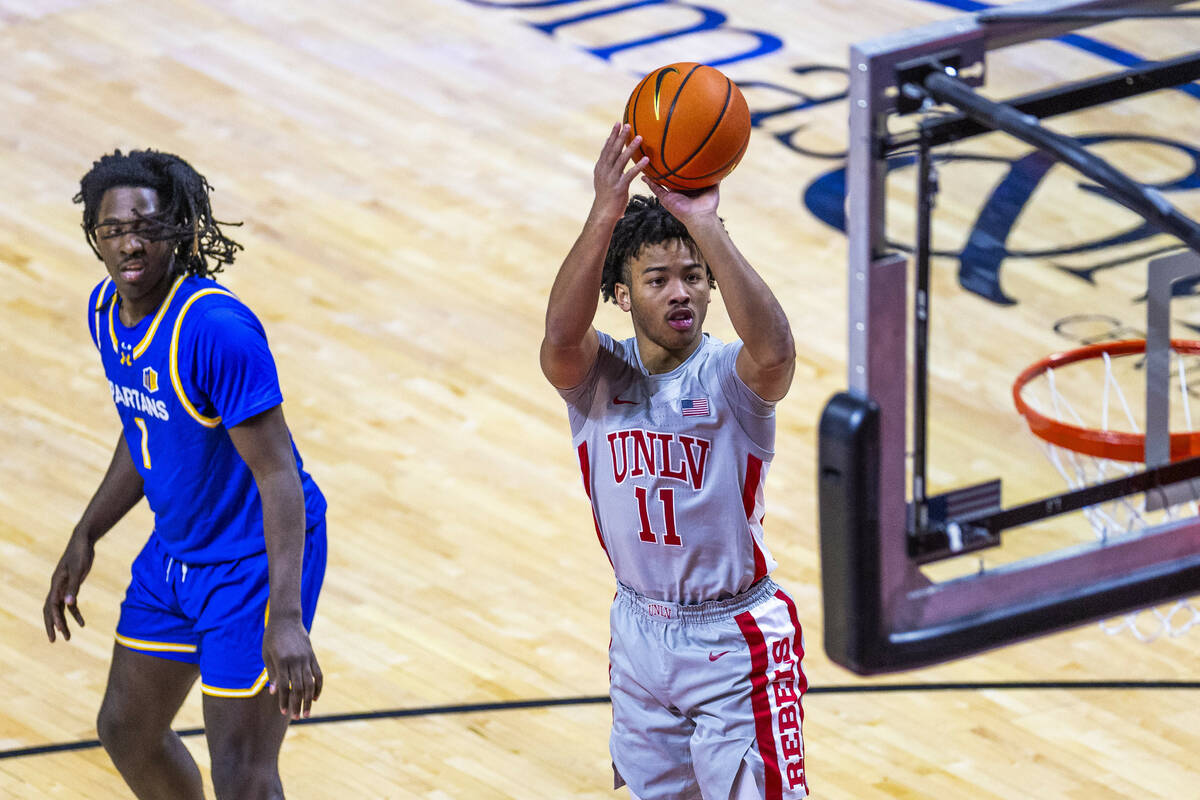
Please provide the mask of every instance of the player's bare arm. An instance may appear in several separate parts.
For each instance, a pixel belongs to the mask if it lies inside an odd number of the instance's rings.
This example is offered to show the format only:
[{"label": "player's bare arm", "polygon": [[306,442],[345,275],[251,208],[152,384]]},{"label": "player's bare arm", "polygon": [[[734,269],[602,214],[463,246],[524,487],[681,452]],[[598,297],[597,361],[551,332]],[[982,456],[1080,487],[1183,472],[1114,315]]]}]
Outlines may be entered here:
[{"label": "player's bare arm", "polygon": [[627,168],[641,139],[636,137],[626,145],[629,125],[614,125],[603,147],[594,169],[593,178],[595,197],[583,229],[559,270],[550,293],[546,316],[545,336],[541,345],[540,360],[543,372],[552,385],[565,389],[578,385],[586,376],[597,356],[599,341],[592,324],[598,306],[604,261],[613,231],[627,204],[631,184],[648,162],[646,157]]},{"label": "player's bare arm", "polygon": [[795,367],[795,345],[786,315],[774,294],[737,248],[717,216],[719,185],[695,194],[675,192],[644,178],[646,183],[669,212],[685,225],[712,272],[731,321],[744,346],[737,360],[738,375],[747,386],[766,401],[783,399],[789,389]]},{"label": "player's bare arm", "polygon": [[43,609],[44,622],[49,641],[54,643],[57,629],[68,642],[71,637],[64,611],[69,611],[79,626],[86,624],[77,604],[78,592],[93,563],[95,542],[103,536],[143,498],[143,481],[134,464],[123,434],[118,439],[110,464],[97,490],[74,529],[63,554],[53,573],[50,587]]},{"label": "player's bare arm", "polygon": [[320,696],[323,678],[303,622],[300,596],[305,530],[304,495],[292,450],[291,440],[281,407],[276,406],[229,429],[230,438],[254,477],[261,498],[264,534],[269,564],[270,604],[268,620],[263,641],[263,655],[270,682],[278,699],[280,711],[296,719],[310,716],[312,702]]}]

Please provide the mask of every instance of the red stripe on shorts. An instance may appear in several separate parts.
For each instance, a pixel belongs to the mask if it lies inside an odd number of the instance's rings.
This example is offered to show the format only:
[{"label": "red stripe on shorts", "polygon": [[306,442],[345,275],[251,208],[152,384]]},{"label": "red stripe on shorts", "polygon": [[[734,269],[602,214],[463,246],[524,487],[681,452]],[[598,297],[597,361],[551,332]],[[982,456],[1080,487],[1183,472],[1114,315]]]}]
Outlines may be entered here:
[{"label": "red stripe on shorts", "polygon": [[[808,683],[802,667],[802,660],[804,651],[801,625],[799,621],[796,607],[793,600],[784,592],[780,589],[775,596],[786,604],[795,633],[792,649],[797,661],[797,688],[801,694],[807,691]],[[803,712],[801,708],[801,720],[803,717]]]},{"label": "red stripe on shorts", "polygon": [[[802,724],[804,719],[803,696],[808,689],[807,678],[803,670],[802,660],[804,653],[802,630],[794,602],[784,591],[780,590],[776,593],[775,597],[781,600],[786,605],[795,633],[792,650],[796,661],[796,678],[798,699],[797,704],[801,726],[801,740],[803,741]],[[806,778],[807,774],[805,769],[801,782],[807,795],[809,791]],[[801,754],[800,763],[801,769],[803,769],[805,760]]]},{"label": "red stripe on shorts", "polygon": [[752,702],[758,747],[764,766],[765,800],[782,800],[782,779],[779,768],[770,700],[768,696],[768,660],[765,640],[751,612],[744,612],[735,618],[741,632],[750,649],[752,665],[751,679],[752,683]]}]

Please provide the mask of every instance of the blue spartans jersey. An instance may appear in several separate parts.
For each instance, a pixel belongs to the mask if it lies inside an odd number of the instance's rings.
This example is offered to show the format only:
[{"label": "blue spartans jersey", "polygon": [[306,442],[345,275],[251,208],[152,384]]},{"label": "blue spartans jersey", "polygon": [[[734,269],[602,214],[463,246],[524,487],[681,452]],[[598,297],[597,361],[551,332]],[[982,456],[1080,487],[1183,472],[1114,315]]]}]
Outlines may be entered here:
[{"label": "blue spartans jersey", "polygon": [[647,597],[687,604],[727,598],[745,591],[777,566],[763,542],[764,480],[774,453],[775,425],[774,404],[760,399],[737,377],[735,364],[742,343],[724,344],[707,334],[685,362],[668,373],[650,374],[641,362],[635,337],[621,342],[599,332],[600,346],[595,366],[579,386],[559,392],[568,404],[571,429],[598,534],[619,582]]},{"label": "blue spartans jersey", "polygon": [[[199,564],[233,560],[265,551],[260,497],[253,476],[233,444],[228,429],[283,402],[275,367],[260,320],[234,295],[209,279],[178,277],[158,310],[130,328],[121,323],[115,287],[108,277],[92,291],[89,308],[91,336],[98,349],[134,463],[143,478],[145,496],[155,516],[155,531],[167,552],[178,561]],[[292,445],[305,497],[307,528],[323,519],[325,499]]]}]

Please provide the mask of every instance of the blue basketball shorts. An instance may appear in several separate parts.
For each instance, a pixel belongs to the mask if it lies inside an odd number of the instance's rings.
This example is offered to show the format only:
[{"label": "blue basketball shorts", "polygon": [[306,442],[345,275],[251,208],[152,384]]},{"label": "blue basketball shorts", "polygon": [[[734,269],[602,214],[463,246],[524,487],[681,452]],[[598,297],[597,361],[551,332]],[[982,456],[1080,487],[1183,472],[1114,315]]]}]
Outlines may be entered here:
[{"label": "blue basketball shorts", "polygon": [[769,578],[764,578],[744,592],[730,599],[687,606],[648,598],[621,584],[611,610],[610,683],[613,719],[610,745],[616,787],[628,785],[631,797],[641,800],[701,800],[705,798],[796,800],[808,796],[802,733],[802,696],[808,685],[802,669],[803,639],[793,599]]},{"label": "blue basketball shorts", "polygon": [[[220,697],[253,697],[267,684],[267,674],[262,654],[263,635],[269,608],[269,572],[266,552],[227,562],[189,565],[175,560],[164,549],[158,536],[153,533],[132,566],[132,577],[123,602],[116,631],[116,641],[123,646],[158,657],[199,665],[203,693]],[[326,565],[326,533],[324,520],[307,530],[303,558],[301,596],[303,625],[310,631]]]}]

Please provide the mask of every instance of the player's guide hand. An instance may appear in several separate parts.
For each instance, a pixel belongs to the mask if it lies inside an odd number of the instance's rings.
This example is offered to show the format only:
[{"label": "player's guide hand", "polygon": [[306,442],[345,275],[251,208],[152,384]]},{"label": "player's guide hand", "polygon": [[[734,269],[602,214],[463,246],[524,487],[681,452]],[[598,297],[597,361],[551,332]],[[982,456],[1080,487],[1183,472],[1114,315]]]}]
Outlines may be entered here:
[{"label": "player's guide hand", "polygon": [[691,230],[691,226],[702,222],[707,218],[715,220],[719,199],[719,183],[704,189],[685,192],[671,190],[643,175],[642,180],[656,196],[667,211]]},{"label": "player's guide hand", "polygon": [[273,613],[264,631],[263,656],[269,678],[269,691],[277,697],[281,714],[291,715],[292,720],[310,716],[312,703],[319,698],[323,683],[323,678],[308,636],[300,619],[277,619]]},{"label": "player's guide hand", "polygon": [[63,609],[69,610],[79,627],[85,627],[84,619],[77,605],[77,598],[80,586],[92,567],[95,553],[94,545],[85,535],[75,534],[69,540],[65,550],[53,573],[48,594],[43,609],[44,624],[50,643],[56,642],[55,630],[60,631],[65,639],[69,641],[71,636]]}]

